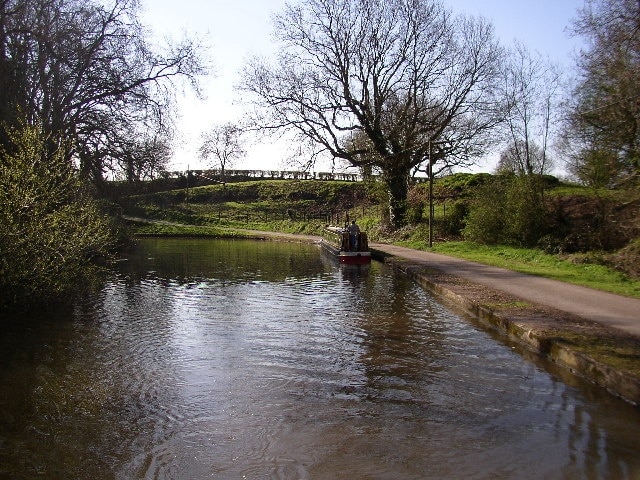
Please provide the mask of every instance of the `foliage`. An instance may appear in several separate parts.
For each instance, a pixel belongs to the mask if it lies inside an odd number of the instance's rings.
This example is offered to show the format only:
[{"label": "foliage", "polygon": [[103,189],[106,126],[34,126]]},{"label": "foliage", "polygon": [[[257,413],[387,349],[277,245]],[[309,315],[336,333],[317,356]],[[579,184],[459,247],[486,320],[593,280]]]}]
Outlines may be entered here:
[{"label": "foliage", "polygon": [[562,253],[586,252],[600,250],[609,252],[622,248],[635,238],[640,237],[640,194],[628,191],[594,190],[586,187],[579,191],[565,187],[553,191],[547,198],[550,221],[553,228],[541,240],[539,246],[549,252]]},{"label": "foliage", "polygon": [[496,244],[501,243],[503,237],[502,233],[503,231],[506,206],[507,202],[505,189],[502,183],[494,181],[480,187],[475,194],[472,202],[472,206],[466,221],[466,225],[463,231],[464,238],[469,241],[487,244]]},{"label": "foliage", "polygon": [[465,201],[455,201],[452,206],[447,209],[447,214],[443,219],[441,223],[442,234],[451,237],[458,238],[461,236],[466,224],[466,220],[469,214],[469,204]]},{"label": "foliage", "polygon": [[0,151],[0,284],[2,305],[46,302],[57,300],[86,284],[95,268],[94,259],[107,256],[115,241],[110,220],[100,212],[97,205],[89,196],[65,157],[63,147],[51,155],[45,145],[49,140],[37,126],[26,126],[21,130],[12,129],[8,131],[10,148]]},{"label": "foliage", "polygon": [[535,246],[540,238],[548,231],[548,221],[543,198],[543,190],[537,177],[527,176],[499,176],[492,182],[485,185],[478,190],[472,202],[463,233],[465,240],[489,244],[502,244],[518,246]]},{"label": "foliage", "polygon": [[[421,222],[423,218],[425,207],[425,203],[421,202],[414,203],[410,202],[410,204],[407,210],[407,219],[410,224],[415,224]],[[426,204],[427,208],[428,211],[428,204]]]},{"label": "foliage", "polygon": [[571,174],[586,185],[596,189],[606,188],[615,185],[619,172],[618,157],[616,152],[599,147],[596,145],[587,145],[578,154],[569,157],[570,161],[568,165],[568,169]]}]

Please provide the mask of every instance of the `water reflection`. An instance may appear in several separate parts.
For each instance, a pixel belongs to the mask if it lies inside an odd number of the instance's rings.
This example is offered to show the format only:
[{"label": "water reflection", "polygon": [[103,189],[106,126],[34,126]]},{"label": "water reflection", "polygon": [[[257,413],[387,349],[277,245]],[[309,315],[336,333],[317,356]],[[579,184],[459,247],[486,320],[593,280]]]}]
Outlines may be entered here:
[{"label": "water reflection", "polygon": [[374,262],[369,268],[343,268],[311,245],[193,240],[149,240],[123,263],[99,296],[68,310],[13,322],[0,341],[0,478],[251,478],[313,479],[336,478],[406,479],[417,478],[637,478],[640,473],[638,428],[640,421],[638,410],[578,381],[566,384],[514,350],[452,313],[412,283]]},{"label": "water reflection", "polygon": [[279,282],[291,278],[306,278],[320,273],[324,270],[322,257],[318,255],[318,249],[312,245],[299,245],[294,249],[288,243],[241,240],[221,240],[213,242],[196,239],[151,239],[146,241],[150,248],[146,256],[130,255],[126,262],[122,262],[122,269],[132,281],[136,282],[143,278],[150,280],[158,280],[168,285],[190,285],[196,287],[201,282],[213,282],[217,284],[256,282]]}]

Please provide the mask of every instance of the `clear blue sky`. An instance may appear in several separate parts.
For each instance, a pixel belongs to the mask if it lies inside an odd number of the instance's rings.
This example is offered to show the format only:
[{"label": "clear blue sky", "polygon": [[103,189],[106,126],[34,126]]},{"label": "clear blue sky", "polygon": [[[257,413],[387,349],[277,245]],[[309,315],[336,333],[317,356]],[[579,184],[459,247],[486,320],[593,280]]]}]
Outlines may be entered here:
[{"label": "clear blue sky", "polygon": [[[178,38],[185,32],[191,36],[202,36],[210,48],[209,55],[215,67],[215,74],[201,81],[206,100],[198,100],[187,92],[180,100],[179,135],[170,169],[207,168],[197,157],[200,133],[212,124],[239,120],[242,111],[233,88],[238,79],[238,73],[246,58],[253,54],[270,54],[273,50],[271,16],[282,10],[286,0],[143,0],[143,20],[156,35]],[[584,0],[444,0],[445,4],[455,12],[483,16],[493,24],[497,35],[506,46],[516,39],[533,51],[537,51],[569,69],[573,67],[572,53],[580,46],[580,39],[570,37],[567,30],[578,9],[584,5]],[[286,157],[285,146],[266,142],[249,146],[246,159],[236,164],[236,168],[257,169],[286,168],[281,161]],[[480,165],[479,170],[489,171],[492,165]],[[327,165],[321,166],[316,170],[327,170]]]}]

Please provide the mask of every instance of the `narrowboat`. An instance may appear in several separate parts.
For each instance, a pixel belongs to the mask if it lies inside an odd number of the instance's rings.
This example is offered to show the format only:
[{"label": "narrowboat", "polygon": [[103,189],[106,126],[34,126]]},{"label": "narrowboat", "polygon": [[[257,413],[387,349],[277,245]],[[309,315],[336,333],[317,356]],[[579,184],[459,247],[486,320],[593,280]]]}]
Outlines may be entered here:
[{"label": "narrowboat", "polygon": [[339,262],[345,264],[368,264],[371,260],[371,254],[368,247],[368,241],[366,233],[360,232],[357,234],[355,243],[351,240],[348,230],[344,228],[332,226],[328,226],[323,231],[321,243],[323,249],[332,255],[338,258]]}]

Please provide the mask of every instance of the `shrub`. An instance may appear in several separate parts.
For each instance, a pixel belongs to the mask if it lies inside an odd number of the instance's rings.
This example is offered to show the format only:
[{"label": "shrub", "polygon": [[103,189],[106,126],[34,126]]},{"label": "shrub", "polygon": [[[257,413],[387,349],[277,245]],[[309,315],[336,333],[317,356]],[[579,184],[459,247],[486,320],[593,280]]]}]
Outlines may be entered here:
[{"label": "shrub", "polygon": [[496,180],[483,185],[478,188],[471,202],[466,224],[462,232],[465,239],[474,242],[488,244],[495,244],[500,243],[503,237],[505,210],[506,206],[505,192],[500,182]]},{"label": "shrub", "polygon": [[544,204],[543,187],[538,177],[509,175],[497,177],[492,181],[480,187],[472,201],[469,214],[463,232],[465,239],[479,243],[492,244],[502,244],[526,247],[535,246],[541,237],[548,233],[548,220]]},{"label": "shrub", "polygon": [[464,229],[467,217],[469,213],[469,207],[466,201],[456,201],[447,209],[447,213],[442,222],[442,232],[447,235],[458,236],[461,234]]},{"label": "shrub", "polygon": [[106,255],[115,242],[110,220],[100,212],[97,205],[86,192],[72,166],[59,148],[52,156],[47,154],[52,139],[44,138],[36,125],[9,130],[9,145],[0,152],[0,288],[2,292],[0,303],[3,307],[12,304],[42,303],[62,298],[86,284],[89,276],[95,269],[93,259]]}]

